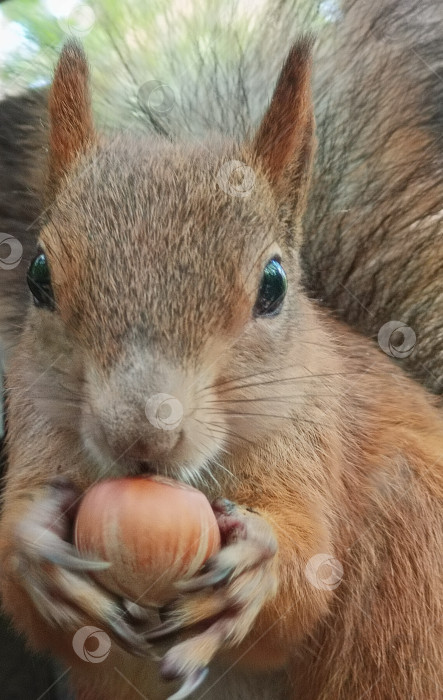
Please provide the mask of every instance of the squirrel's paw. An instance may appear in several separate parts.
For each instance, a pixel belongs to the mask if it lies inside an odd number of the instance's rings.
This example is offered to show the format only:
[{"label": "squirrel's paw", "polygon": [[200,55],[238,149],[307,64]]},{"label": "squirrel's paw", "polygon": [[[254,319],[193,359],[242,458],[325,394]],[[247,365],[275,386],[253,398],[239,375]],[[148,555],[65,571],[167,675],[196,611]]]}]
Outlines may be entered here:
[{"label": "squirrel's paw", "polygon": [[92,622],[113,634],[121,645],[133,654],[145,655],[150,648],[143,636],[136,630],[133,619],[119,601],[104,591],[89,577],[88,573],[108,567],[107,563],[82,558],[74,546],[68,541],[78,494],[66,479],[56,479],[48,487],[47,496],[31,505],[28,515],[21,521],[16,531],[16,538],[9,559],[10,572],[25,590],[43,618],[55,627],[74,632],[83,626]]},{"label": "squirrel's paw", "polygon": [[167,636],[192,627],[192,635],[168,651],[162,661],[161,669],[164,679],[185,679],[180,691],[172,697],[176,700],[186,697],[205,678],[207,665],[219,650],[238,645],[250,631],[260,610],[276,594],[277,582],[273,560],[277,550],[277,543],[272,528],[266,520],[258,514],[220,498],[213,506],[221,532],[223,546],[219,553],[209,560],[200,575],[178,584],[179,599],[166,609],[166,619],[164,623],[150,632],[146,637],[150,641],[164,640]]}]

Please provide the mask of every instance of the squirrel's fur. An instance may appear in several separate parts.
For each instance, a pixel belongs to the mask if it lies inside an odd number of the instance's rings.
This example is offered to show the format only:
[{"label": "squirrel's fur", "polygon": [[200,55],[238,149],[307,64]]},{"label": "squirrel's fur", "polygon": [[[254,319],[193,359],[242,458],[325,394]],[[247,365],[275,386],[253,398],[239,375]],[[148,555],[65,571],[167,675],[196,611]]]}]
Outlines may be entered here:
[{"label": "squirrel's fur", "polygon": [[[320,28],[314,52],[314,101],[319,145],[304,225],[305,241],[302,252],[306,289],[346,321],[376,340],[379,329],[392,319],[411,326],[418,340],[413,353],[401,359],[400,365],[437,394],[441,391],[440,351],[441,327],[441,233],[443,101],[443,9],[437,0],[343,0],[330,21]],[[282,62],[293,40],[305,27],[318,26],[318,3],[293,0],[277,4],[269,0],[253,31],[246,42],[227,25],[205,28],[205,38],[214,48],[201,54],[198,34],[194,45],[189,42],[189,27],[178,17],[169,17],[171,36],[175,32],[188,38],[187,56],[171,49],[159,57],[160,68],[134,61],[130,46],[118,45],[119,73],[115,79],[121,90],[96,97],[107,119],[124,126],[136,122],[136,127],[175,138],[183,134],[201,138],[205,133],[226,134],[243,139],[260,120]],[[0,124],[0,167],[8,171],[0,179],[0,216],[3,230],[16,233],[25,248],[25,261],[29,262],[28,247],[33,245],[36,233],[36,215],[44,206],[43,187],[47,156],[44,135],[46,121],[45,94],[35,91],[27,97],[11,98],[2,104]],[[12,348],[25,308],[24,280],[26,264],[2,273],[0,316],[1,335],[6,346]],[[174,108],[159,112],[146,109],[137,98],[137,89],[151,78],[173,86]],[[115,38],[111,34],[102,51],[115,52]],[[233,56],[227,66],[216,50]],[[101,7],[101,21],[106,22],[106,10]]]},{"label": "squirrel's fur", "polygon": [[[442,573],[443,422],[431,396],[407,377],[379,350],[306,297],[301,284],[301,220],[306,203],[314,140],[309,81],[309,41],[296,43],[285,64],[274,97],[260,125],[241,139],[209,133],[205,140],[134,134],[96,135],[91,121],[84,56],[75,44],[64,48],[50,93],[49,207],[42,220],[40,242],[49,259],[56,304],[55,312],[29,307],[8,368],[9,411],[8,468],[0,527],[1,589],[4,607],[36,648],[48,648],[66,661],[82,700],[168,697],[169,685],[160,680],[156,663],[126,653],[118,642],[119,609],[116,601],[75,570],[66,569],[48,555],[46,534],[65,536],[58,519],[42,527],[56,500],[48,497],[48,482],[62,475],[82,492],[100,477],[138,473],[142,459],[161,472],[195,483],[212,499],[222,496],[256,511],[246,516],[252,536],[237,543],[245,562],[257,546],[264,557],[245,570],[233,559],[234,578],[223,586],[183,598],[173,610],[178,621],[208,619],[225,599],[235,602],[221,640],[216,628],[186,639],[167,652],[163,675],[189,676],[208,663],[212,671],[196,698],[232,699],[377,700],[438,700],[443,682]],[[288,278],[288,294],[280,314],[274,318],[251,318],[263,266],[272,256],[280,256]],[[178,397],[184,408],[183,434],[156,430],[146,419],[145,400],[161,391]],[[73,633],[88,623],[110,632],[113,640],[109,657],[100,664],[87,664],[72,650]],[[238,159],[254,172],[254,188],[244,197],[226,193],[219,179],[225,162]],[[344,569],[335,586],[306,574],[318,554],[338,560]],[[386,157],[403,164],[401,141]],[[409,93],[412,131],[417,127],[414,97]],[[308,219],[312,223],[312,198],[320,185],[316,169]],[[423,126],[426,153],[433,134]],[[337,221],[332,204],[325,210],[330,221]],[[270,556],[274,537],[279,545],[276,556]],[[378,186],[386,172],[382,167],[375,180]],[[234,557],[231,544],[220,555]],[[432,197],[426,215],[434,213]],[[343,173],[353,182],[352,168]]]}]

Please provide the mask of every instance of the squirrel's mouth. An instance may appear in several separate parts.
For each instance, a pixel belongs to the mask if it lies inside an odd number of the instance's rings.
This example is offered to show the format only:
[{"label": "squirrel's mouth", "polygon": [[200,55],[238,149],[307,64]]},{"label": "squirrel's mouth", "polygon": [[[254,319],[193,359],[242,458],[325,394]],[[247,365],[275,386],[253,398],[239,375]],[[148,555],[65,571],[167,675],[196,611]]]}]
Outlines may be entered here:
[{"label": "squirrel's mouth", "polygon": [[193,474],[200,471],[200,454],[190,453],[184,430],[179,436],[173,450],[155,454],[154,450],[136,449],[136,445],[132,445],[132,449],[118,448],[113,450],[98,423],[99,429],[95,429],[94,423],[88,420],[88,429],[82,432],[82,442],[91,460],[91,467],[96,470],[95,478],[110,478],[123,476],[165,476],[179,481],[188,482]]},{"label": "squirrel's mouth", "polygon": [[113,423],[106,420],[107,415],[94,414],[92,407],[83,413],[79,432],[82,445],[88,457],[89,468],[94,479],[141,475],[150,476],[163,476],[194,485],[214,479],[213,472],[219,458],[220,444],[215,440],[208,446],[208,439],[194,428],[197,421],[183,420],[176,430],[155,430],[141,421],[135,427],[132,421],[123,422],[123,416],[119,416],[120,420]]},{"label": "squirrel's mouth", "polygon": [[159,470],[157,465],[150,461],[144,460],[137,460],[137,471],[141,474],[146,475],[150,475],[159,474]]}]

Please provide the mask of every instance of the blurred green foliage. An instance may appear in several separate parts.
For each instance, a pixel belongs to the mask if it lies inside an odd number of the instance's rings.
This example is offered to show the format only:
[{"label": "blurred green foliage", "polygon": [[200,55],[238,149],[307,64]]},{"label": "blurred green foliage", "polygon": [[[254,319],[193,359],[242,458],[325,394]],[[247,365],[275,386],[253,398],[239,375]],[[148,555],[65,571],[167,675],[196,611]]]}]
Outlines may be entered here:
[{"label": "blurred green foliage", "polygon": [[[91,0],[84,2],[73,0],[9,0],[0,6],[0,27],[7,32],[15,33],[18,39],[11,50],[0,55],[0,84],[3,93],[17,93],[29,87],[48,84],[61,47],[69,36],[74,36],[84,44],[92,69],[94,93],[102,96],[95,106],[104,122],[111,118],[120,120],[129,106],[136,110],[136,97],[139,86],[150,80],[164,81],[174,89],[184,80],[198,80],[198,62],[217,54],[217,62],[233,63],[256,28],[273,22],[273,12],[285,3],[280,0]],[[319,5],[318,0],[284,0],[296,2],[306,16],[313,10],[307,25],[314,28],[328,19],[328,8],[335,0],[327,0]],[[317,11],[323,5],[325,10]]]}]

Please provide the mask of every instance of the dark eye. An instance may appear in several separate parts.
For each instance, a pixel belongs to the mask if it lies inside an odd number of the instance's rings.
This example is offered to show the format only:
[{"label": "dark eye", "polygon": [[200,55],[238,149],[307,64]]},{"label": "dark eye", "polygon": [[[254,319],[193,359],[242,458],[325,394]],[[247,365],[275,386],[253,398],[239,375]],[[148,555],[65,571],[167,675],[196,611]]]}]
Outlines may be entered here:
[{"label": "dark eye", "polygon": [[39,252],[31,263],[27,275],[27,281],[36,306],[50,309],[54,309],[54,302],[49,267],[45,253]]},{"label": "dark eye", "polygon": [[272,316],[278,314],[284,301],[287,289],[287,279],[283,268],[277,259],[272,259],[267,264],[263,272],[258,295],[254,309],[254,316]]}]

